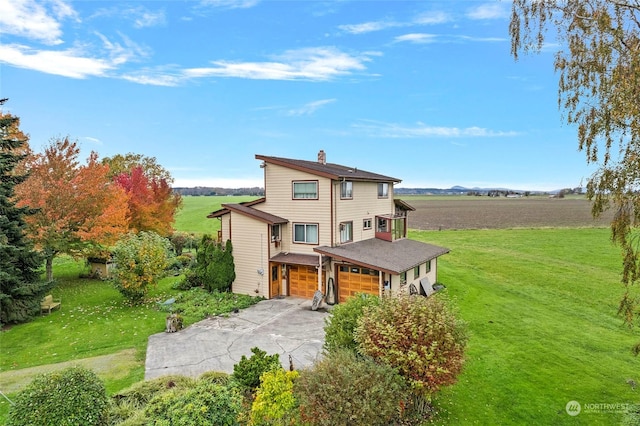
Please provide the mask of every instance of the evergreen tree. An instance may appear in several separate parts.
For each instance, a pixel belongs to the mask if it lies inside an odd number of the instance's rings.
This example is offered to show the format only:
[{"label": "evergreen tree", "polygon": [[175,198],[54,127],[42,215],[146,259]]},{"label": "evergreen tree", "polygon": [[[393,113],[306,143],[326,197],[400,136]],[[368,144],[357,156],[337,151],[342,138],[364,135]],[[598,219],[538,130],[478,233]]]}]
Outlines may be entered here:
[{"label": "evergreen tree", "polygon": [[[19,118],[0,112],[0,324],[25,322],[40,313],[40,301],[53,284],[44,282],[39,279],[43,259],[33,248],[32,244],[25,238],[25,216],[33,213],[33,210],[27,207],[17,208],[13,199],[15,186],[26,179],[26,175],[16,171],[27,149],[27,138],[19,129]],[[0,99],[0,106],[4,104],[7,99]]]}]

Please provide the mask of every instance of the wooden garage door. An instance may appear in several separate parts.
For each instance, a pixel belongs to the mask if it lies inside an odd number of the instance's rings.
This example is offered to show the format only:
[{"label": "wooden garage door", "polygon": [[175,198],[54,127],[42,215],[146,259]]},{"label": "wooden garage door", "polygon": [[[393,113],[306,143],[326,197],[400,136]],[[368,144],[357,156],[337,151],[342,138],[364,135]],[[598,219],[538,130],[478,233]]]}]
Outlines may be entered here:
[{"label": "wooden garage door", "polygon": [[343,302],[348,298],[360,293],[379,295],[379,272],[368,268],[361,268],[356,266],[340,265],[338,272],[338,286],[339,302]]},{"label": "wooden garage door", "polygon": [[318,287],[318,276],[317,269],[312,266],[299,266],[293,265],[289,267],[289,295],[294,296],[312,299],[314,294]]}]

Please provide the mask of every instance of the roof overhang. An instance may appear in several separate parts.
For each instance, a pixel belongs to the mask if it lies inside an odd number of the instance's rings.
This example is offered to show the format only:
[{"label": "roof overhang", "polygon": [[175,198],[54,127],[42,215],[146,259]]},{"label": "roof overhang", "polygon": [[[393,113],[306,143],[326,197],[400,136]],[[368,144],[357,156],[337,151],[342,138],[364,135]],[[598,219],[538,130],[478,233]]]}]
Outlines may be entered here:
[{"label": "roof overhang", "polygon": [[271,262],[275,262],[279,263],[312,266],[319,267],[319,256],[315,255],[292,253],[279,253],[269,259]]},{"label": "roof overhang", "polygon": [[336,247],[322,246],[314,248],[315,252],[346,262],[396,275],[414,268],[419,265],[450,252],[448,248],[442,247],[408,239],[403,239],[390,242],[375,238],[357,242],[345,244]]},{"label": "roof overhang", "polygon": [[289,223],[288,219],[283,218],[275,215],[240,204],[223,204],[222,207],[225,208],[206,216],[209,218],[221,216],[230,212],[234,212],[271,225]]}]

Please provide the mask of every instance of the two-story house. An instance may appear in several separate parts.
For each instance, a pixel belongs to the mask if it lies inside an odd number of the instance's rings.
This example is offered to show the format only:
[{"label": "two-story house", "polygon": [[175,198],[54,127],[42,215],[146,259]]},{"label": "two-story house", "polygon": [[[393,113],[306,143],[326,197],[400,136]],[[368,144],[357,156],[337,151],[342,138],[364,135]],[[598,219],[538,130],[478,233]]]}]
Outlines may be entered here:
[{"label": "two-story house", "polygon": [[293,296],[312,298],[317,289],[326,295],[328,303],[339,302],[358,293],[383,294],[394,294],[412,289],[424,294],[430,294],[437,278],[437,258],[450,251],[446,248],[407,239],[407,213],[414,209],[403,201],[394,199],[394,186],[400,179],[327,162],[326,155],[321,149],[316,162],[260,155],[255,156],[264,172],[265,197],[254,201],[236,204],[224,204],[220,210],[211,213],[208,217],[220,220],[220,229],[218,237],[221,241],[231,240],[237,277],[232,286],[232,292],[266,297]]}]

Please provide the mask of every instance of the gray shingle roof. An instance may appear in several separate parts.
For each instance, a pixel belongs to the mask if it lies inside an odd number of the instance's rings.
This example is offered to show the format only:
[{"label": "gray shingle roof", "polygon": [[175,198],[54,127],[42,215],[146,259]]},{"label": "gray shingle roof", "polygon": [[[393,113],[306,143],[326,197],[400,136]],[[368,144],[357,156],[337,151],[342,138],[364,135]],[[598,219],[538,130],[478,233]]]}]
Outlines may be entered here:
[{"label": "gray shingle roof", "polygon": [[390,242],[375,238],[357,242],[345,244],[336,247],[322,246],[314,248],[316,252],[362,266],[394,274],[398,274],[410,270],[419,265],[450,252],[448,248],[442,247],[408,239],[403,239]]},{"label": "gray shingle roof", "polygon": [[337,180],[343,179],[365,181],[392,182],[401,182],[401,180],[396,178],[366,171],[360,170],[356,167],[345,166],[337,164],[329,163],[324,164],[316,161],[310,161],[260,155],[254,157],[267,163],[271,163],[297,170],[304,171],[312,174]]}]

